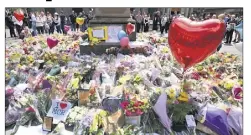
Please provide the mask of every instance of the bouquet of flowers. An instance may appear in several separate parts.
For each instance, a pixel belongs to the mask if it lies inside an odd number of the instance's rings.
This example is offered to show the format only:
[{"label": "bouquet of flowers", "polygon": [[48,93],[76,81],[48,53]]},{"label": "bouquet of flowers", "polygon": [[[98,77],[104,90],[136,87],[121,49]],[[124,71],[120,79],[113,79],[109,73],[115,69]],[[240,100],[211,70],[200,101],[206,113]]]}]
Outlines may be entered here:
[{"label": "bouquet of flowers", "polygon": [[88,111],[89,110],[85,107],[81,107],[75,106],[76,107],[72,108],[66,120],[66,124],[70,126],[75,124],[75,122],[81,120],[83,117]]},{"label": "bouquet of flowers", "polygon": [[146,99],[142,101],[135,99],[133,100],[126,100],[121,103],[122,110],[123,108],[125,111],[125,115],[128,116],[139,116],[143,114],[147,109],[149,106],[148,101]]}]

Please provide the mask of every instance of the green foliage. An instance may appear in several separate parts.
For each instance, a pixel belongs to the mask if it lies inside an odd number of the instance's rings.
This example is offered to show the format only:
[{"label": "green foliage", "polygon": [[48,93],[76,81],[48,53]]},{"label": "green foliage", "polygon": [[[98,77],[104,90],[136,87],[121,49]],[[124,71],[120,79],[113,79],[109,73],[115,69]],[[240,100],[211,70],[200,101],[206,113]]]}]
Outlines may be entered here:
[{"label": "green foliage", "polygon": [[192,104],[186,103],[180,103],[178,104],[171,104],[168,106],[169,112],[169,116],[172,116],[172,118],[171,118],[174,123],[183,123],[185,120],[185,116],[190,112],[194,111],[196,109]]}]

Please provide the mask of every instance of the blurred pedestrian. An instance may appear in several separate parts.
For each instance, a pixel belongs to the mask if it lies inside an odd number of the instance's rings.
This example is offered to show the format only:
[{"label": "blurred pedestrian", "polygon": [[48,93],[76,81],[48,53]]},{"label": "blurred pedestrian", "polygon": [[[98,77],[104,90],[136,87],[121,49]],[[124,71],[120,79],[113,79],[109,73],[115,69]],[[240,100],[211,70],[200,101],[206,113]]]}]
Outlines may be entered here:
[{"label": "blurred pedestrian", "polygon": [[143,19],[140,13],[140,11],[138,11],[138,14],[136,16],[136,25],[137,33],[139,33],[141,28],[142,19]]},{"label": "blurred pedestrian", "polygon": [[20,35],[23,28],[23,20],[18,21],[15,17],[16,16],[12,16],[12,21],[13,21],[16,28],[16,30],[18,34],[18,35],[20,39]]},{"label": "blurred pedestrian", "polygon": [[35,13],[31,13],[30,17],[31,15],[32,29],[32,36],[37,36],[36,22],[36,18]]},{"label": "blurred pedestrian", "polygon": [[157,12],[155,12],[153,19],[153,30],[156,30],[157,32],[158,28],[158,24],[162,23],[161,22],[160,13],[158,10]]},{"label": "blurred pedestrian", "polygon": [[76,17],[77,17],[73,9],[72,12],[72,13],[69,17],[69,18],[71,25],[71,31],[76,31]]},{"label": "blurred pedestrian", "polygon": [[57,33],[62,33],[61,28],[61,23],[60,25],[61,21],[58,13],[57,12],[55,13],[54,14],[53,22],[56,28]]},{"label": "blurred pedestrian", "polygon": [[144,32],[148,32],[149,30],[149,24],[150,14],[149,16],[145,15],[144,20]]},{"label": "blurred pedestrian", "polygon": [[66,30],[65,32],[64,27],[65,25],[67,20],[65,19],[67,19],[63,11],[61,11],[60,15],[60,19],[61,23],[60,21],[61,31],[64,33],[62,34],[66,34]]},{"label": "blurred pedestrian", "polygon": [[44,33],[48,33],[49,29],[48,30],[48,26],[46,27],[47,22],[47,18],[45,14],[43,13],[45,12],[41,12],[41,15],[40,13],[43,25],[43,29]]},{"label": "blurred pedestrian", "polygon": [[38,34],[44,34],[44,22],[42,18],[41,13],[40,15],[37,11],[36,18],[36,28],[38,32]]},{"label": "blurred pedestrian", "polygon": [[165,26],[167,22],[167,16],[165,15],[163,15],[161,19],[161,27],[160,28],[161,34],[162,36],[165,29]]},{"label": "blurred pedestrian", "polygon": [[7,13],[7,17],[6,15],[5,20],[6,24],[10,31],[10,36],[13,37],[17,37],[15,33],[14,27],[14,23],[12,19],[12,14],[11,13]]},{"label": "blurred pedestrian", "polygon": [[55,29],[55,24],[54,24],[52,15],[49,13],[47,15],[47,23],[49,27],[49,34],[53,34]]},{"label": "blurred pedestrian", "polygon": [[232,40],[232,38],[235,26],[236,26],[235,15],[232,15],[230,20],[227,24],[227,29],[226,38],[226,42],[224,43],[228,44],[231,44]]}]

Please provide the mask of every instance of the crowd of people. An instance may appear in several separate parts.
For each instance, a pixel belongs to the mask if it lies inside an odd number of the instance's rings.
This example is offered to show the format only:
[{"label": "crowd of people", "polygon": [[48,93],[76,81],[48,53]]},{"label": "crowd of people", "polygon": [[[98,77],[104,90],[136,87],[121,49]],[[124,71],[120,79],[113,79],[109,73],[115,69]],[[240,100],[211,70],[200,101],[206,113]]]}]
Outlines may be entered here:
[{"label": "crowd of people", "polygon": [[[13,12],[7,12],[6,10],[6,15],[5,19],[6,25],[9,28],[11,37],[17,37],[22,38],[28,36],[28,35],[35,36],[39,34],[53,34],[54,32],[66,34],[66,30],[65,32],[64,27],[66,25],[70,25],[71,27],[71,31],[80,31],[84,32],[88,27],[88,23],[92,18],[92,10],[88,13],[83,12],[79,12],[78,14],[73,11],[72,12],[69,16],[66,16],[62,10],[59,15],[56,11],[53,15],[49,12],[46,13],[42,12],[36,12],[24,13],[24,19],[20,21],[17,20],[13,14]],[[83,25],[79,25],[76,21],[76,17],[83,18],[85,20]],[[15,30],[16,29],[18,35],[16,35]]]},{"label": "crowd of people", "polygon": [[[88,27],[88,23],[93,17],[92,10],[90,10],[89,13],[85,13],[84,11],[77,13],[73,11],[69,16],[66,16],[62,10],[59,15],[56,11],[53,15],[49,12],[46,13],[42,12],[36,12],[24,13],[24,19],[20,21],[17,20],[13,14],[13,12],[6,12],[6,18],[5,16],[6,26],[9,28],[11,37],[17,37],[22,38],[28,36],[28,35],[35,36],[39,34],[53,34],[54,32],[66,34],[64,27],[66,25],[71,25],[71,31],[80,31],[84,32]],[[130,16],[136,21],[136,30],[139,34],[139,32],[148,32],[150,28],[150,18],[152,21],[152,30],[160,31],[163,36],[164,33],[168,33],[169,26],[174,18],[185,16],[181,14],[176,12],[170,16],[165,13],[163,14],[159,11],[154,12],[152,15],[144,13],[143,11],[142,15],[140,11],[136,12],[135,13],[135,9]],[[231,44],[231,42],[236,42],[236,43],[241,41],[240,34],[235,30],[235,26],[239,25],[239,24],[243,23],[243,17],[235,15],[225,14],[224,16],[224,20],[226,24],[225,44]],[[201,21],[209,19],[215,19],[217,18],[216,14],[211,15],[211,14],[206,15],[202,16],[197,16],[197,14],[191,14],[189,18],[194,21]],[[84,24],[80,25],[76,22],[76,18],[85,18]],[[15,28],[18,34],[17,36],[15,32]],[[233,41],[233,35],[235,35]]]},{"label": "crowd of people", "polygon": [[[223,19],[226,24],[225,43],[226,44],[231,44],[231,42],[233,42],[237,43],[241,41],[240,34],[239,32],[235,30],[235,26],[239,25],[239,24],[243,23],[243,17],[239,15],[239,16],[232,14],[233,15],[227,14],[225,13]],[[172,14],[170,16],[165,13],[163,14],[160,13],[160,11],[157,11],[153,13],[152,18],[152,30],[159,31],[160,31],[163,36],[164,31],[166,34],[173,19],[184,16],[185,15],[175,12]],[[149,30],[150,25],[149,23],[150,17],[151,15],[144,12],[141,14],[140,10],[136,13],[135,9],[131,14],[131,18],[135,20],[136,22],[136,30],[138,33],[141,32],[148,32]],[[189,18],[190,19],[193,21],[202,21],[210,19],[217,19],[217,15],[215,14],[205,14],[202,16],[197,16],[197,14],[191,14]],[[234,34],[234,40],[232,40],[233,36]]]}]

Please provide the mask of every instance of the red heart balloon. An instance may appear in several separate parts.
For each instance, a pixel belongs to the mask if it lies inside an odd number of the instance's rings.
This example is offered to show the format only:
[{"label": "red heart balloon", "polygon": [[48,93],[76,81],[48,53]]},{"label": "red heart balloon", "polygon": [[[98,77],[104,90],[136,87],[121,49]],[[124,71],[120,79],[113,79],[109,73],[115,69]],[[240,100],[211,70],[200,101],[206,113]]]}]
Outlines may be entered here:
[{"label": "red heart balloon", "polygon": [[61,110],[62,109],[63,109],[67,107],[67,103],[60,103]]},{"label": "red heart balloon", "polygon": [[135,25],[134,25],[130,23],[129,22],[126,26],[126,31],[129,36],[132,32],[136,31],[135,30]]},{"label": "red heart balloon", "polygon": [[70,26],[64,25],[64,29],[67,33],[70,29]]},{"label": "red heart balloon", "polygon": [[14,16],[19,22],[23,20],[24,19],[24,15],[22,11],[23,10],[17,10],[14,12]]},{"label": "red heart balloon", "polygon": [[51,49],[56,46],[59,42],[59,40],[50,38],[48,36],[47,40],[47,44],[49,47]]},{"label": "red heart balloon", "polygon": [[168,42],[172,53],[175,58],[181,65],[184,69],[185,70],[190,67],[202,61],[216,50],[218,46],[222,41],[226,28],[225,23],[217,19],[212,19],[201,22],[197,22],[193,21],[187,18],[176,18],[172,23],[169,29],[168,38]]}]

